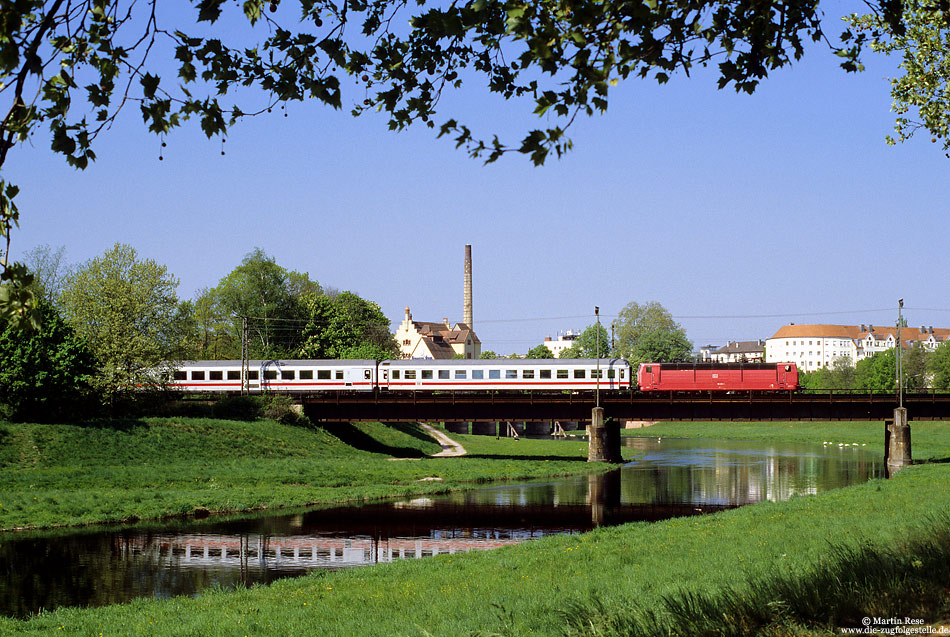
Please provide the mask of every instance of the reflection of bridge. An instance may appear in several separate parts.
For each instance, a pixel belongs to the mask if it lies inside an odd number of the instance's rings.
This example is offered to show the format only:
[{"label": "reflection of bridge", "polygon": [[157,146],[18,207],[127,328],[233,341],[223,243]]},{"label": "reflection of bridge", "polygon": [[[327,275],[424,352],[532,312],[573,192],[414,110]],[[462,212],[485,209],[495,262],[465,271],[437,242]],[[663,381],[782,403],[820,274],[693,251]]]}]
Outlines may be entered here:
[{"label": "reflection of bridge", "polygon": [[[607,416],[617,419],[646,420],[883,420],[892,418],[898,400],[892,392],[787,392],[765,393],[743,392],[725,394],[715,393],[603,391],[599,398]],[[592,392],[569,393],[429,392],[378,393],[343,393],[304,397],[303,401],[308,418],[315,421],[384,421],[547,421],[560,420],[589,421],[596,400]],[[913,393],[904,395],[903,401],[911,420],[950,420],[950,394]]]}]

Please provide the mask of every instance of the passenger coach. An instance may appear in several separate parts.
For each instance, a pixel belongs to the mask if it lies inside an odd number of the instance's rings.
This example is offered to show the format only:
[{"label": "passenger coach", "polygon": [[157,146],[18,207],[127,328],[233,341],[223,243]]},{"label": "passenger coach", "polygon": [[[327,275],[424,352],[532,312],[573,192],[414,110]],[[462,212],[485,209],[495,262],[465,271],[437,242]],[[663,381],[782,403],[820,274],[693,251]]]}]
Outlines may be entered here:
[{"label": "passenger coach", "polygon": [[598,387],[604,390],[629,389],[631,380],[630,365],[623,359],[601,359],[598,366],[597,359],[519,359],[435,360],[410,359],[381,361],[379,365],[379,388],[386,391],[535,390],[593,390]]},{"label": "passenger coach", "polygon": [[[377,365],[376,360],[250,360],[248,378],[250,391],[278,391],[301,392],[341,391],[374,391]],[[241,392],[241,361],[225,361],[195,361],[178,364],[171,375],[169,386],[183,391]]]}]

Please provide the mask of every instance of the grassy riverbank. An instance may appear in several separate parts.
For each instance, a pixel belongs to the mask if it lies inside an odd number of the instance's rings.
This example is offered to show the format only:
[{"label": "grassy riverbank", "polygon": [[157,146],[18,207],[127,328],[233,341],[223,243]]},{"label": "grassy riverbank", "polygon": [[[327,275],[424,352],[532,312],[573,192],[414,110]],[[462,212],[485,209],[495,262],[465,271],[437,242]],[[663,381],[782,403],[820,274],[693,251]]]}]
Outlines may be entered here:
[{"label": "grassy riverbank", "polygon": [[[329,574],[320,574],[236,592],[210,591],[192,599],[146,600],[98,609],[63,609],[26,621],[0,620],[0,633],[102,635],[269,635],[273,634],[388,635],[743,634],[766,631],[772,634],[825,634],[840,626],[860,626],[863,617],[909,617],[929,622],[950,621],[950,517],[950,464],[934,463],[906,468],[897,477],[777,503],[767,502],[713,515],[599,529],[583,535],[551,537],[494,551],[405,561]],[[950,456],[941,432],[921,429],[917,435],[922,446],[935,448],[935,456]],[[513,448],[526,442],[479,440],[474,444],[500,442]],[[729,434],[724,424],[717,435]]]},{"label": "grassy riverbank", "polygon": [[[662,422],[649,427],[621,430],[623,436],[656,436],[744,440],[777,442],[781,441],[827,443],[836,446],[840,443],[866,445],[868,449],[884,454],[884,424],[879,421],[870,422],[850,421],[820,422],[697,422]],[[950,422],[928,421],[911,421],[912,456],[917,461],[950,461]]]},{"label": "grassy riverbank", "polygon": [[248,422],[189,418],[148,418],[139,420],[98,422],[81,425],[45,425],[0,423],[0,530],[99,523],[341,502],[446,491],[493,480],[522,480],[607,469],[587,465],[585,442],[548,445],[534,441],[474,440],[470,457],[439,459],[421,457],[441,448],[414,424],[391,427],[372,422],[336,431],[345,441],[322,428],[302,428],[264,420]]}]

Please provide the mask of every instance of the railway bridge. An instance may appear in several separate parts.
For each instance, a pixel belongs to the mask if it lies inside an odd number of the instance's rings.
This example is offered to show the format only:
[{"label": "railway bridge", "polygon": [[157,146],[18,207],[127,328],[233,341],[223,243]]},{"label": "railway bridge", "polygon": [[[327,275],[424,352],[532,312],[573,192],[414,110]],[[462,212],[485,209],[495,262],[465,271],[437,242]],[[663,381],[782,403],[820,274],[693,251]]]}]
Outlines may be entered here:
[{"label": "railway bridge", "polygon": [[435,421],[459,422],[548,421],[576,421],[589,423],[591,438],[590,461],[619,461],[619,421],[630,420],[653,421],[813,421],[836,420],[880,421],[885,424],[885,455],[894,467],[910,463],[910,420],[950,420],[950,393],[923,392],[903,394],[903,408],[899,408],[897,396],[890,392],[825,391],[785,392],[601,392],[599,401],[593,392],[378,392],[340,393],[307,396],[302,398],[306,415],[315,422],[368,421],[395,422]]}]

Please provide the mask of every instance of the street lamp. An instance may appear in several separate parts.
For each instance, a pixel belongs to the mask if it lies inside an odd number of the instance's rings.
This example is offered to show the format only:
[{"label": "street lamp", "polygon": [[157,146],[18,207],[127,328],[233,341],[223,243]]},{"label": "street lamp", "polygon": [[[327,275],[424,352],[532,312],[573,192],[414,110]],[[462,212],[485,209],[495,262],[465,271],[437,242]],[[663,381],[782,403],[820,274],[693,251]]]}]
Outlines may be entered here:
[{"label": "street lamp", "polygon": [[598,409],[600,407],[599,400],[600,369],[599,360],[600,359],[599,344],[600,325],[599,316],[599,306],[595,306],[595,313],[597,325],[596,330],[596,353],[597,357],[596,370],[595,401],[595,405]]}]

